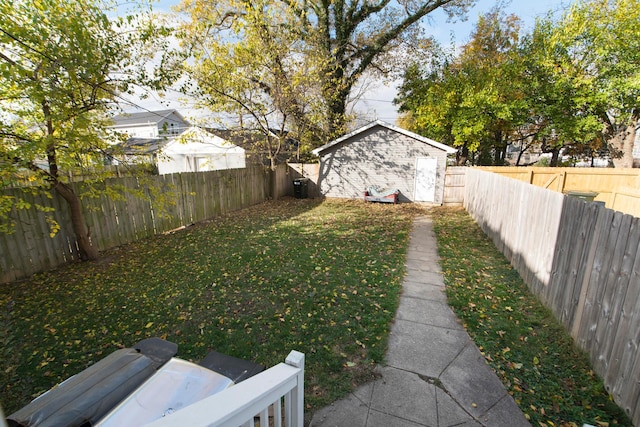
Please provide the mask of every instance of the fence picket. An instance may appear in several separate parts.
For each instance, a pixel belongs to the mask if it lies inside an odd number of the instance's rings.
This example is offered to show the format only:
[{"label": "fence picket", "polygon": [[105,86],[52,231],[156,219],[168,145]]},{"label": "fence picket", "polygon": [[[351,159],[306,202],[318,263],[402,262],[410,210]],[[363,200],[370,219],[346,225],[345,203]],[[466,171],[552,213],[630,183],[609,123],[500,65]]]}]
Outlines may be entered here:
[{"label": "fence picket", "polygon": [[[505,243],[503,250],[534,294],[541,298],[570,332],[577,345],[589,353],[594,369],[603,379],[614,400],[629,414],[636,426],[640,424],[640,308],[640,219],[591,203],[550,191],[529,186],[525,183],[504,177],[485,176],[491,172],[469,169],[466,176],[465,208],[493,241]],[[504,209],[496,209],[492,203],[499,203],[506,198],[518,198],[519,207],[503,202]],[[504,225],[507,220],[517,222],[512,226]],[[519,192],[528,194],[520,197],[513,197]],[[571,185],[567,175],[566,185]]]},{"label": "fence picket", "polygon": [[616,279],[611,302],[611,313],[606,326],[602,328],[607,332],[604,338],[602,353],[602,358],[607,361],[607,368],[605,372],[604,377],[609,379],[607,390],[611,391],[611,385],[614,383],[615,375],[617,375],[622,355],[621,348],[623,341],[621,333],[628,333],[628,320],[624,314],[625,303],[630,293],[628,288],[633,285],[630,282],[640,239],[640,225],[637,219],[634,219],[631,224],[628,235],[627,244],[621,260],[621,267]]},{"label": "fence picket", "polygon": [[620,271],[624,260],[624,256],[627,246],[627,241],[629,236],[632,216],[616,213],[615,216],[619,218],[618,232],[614,243],[612,241],[611,261],[606,280],[603,286],[602,296],[600,299],[600,310],[599,315],[596,321],[596,326],[594,344],[596,346],[595,353],[597,353],[595,360],[594,367],[597,372],[606,372],[609,364],[607,346],[608,336],[612,335],[614,329],[608,329],[613,318],[617,317],[618,313],[613,312],[615,297],[619,287]]},{"label": "fence picket", "polygon": [[[110,198],[106,194],[82,199],[86,224],[91,230],[92,243],[100,250],[104,250],[199,221],[265,201],[269,198],[292,193],[293,188],[282,185],[278,195],[270,194],[272,173],[261,167],[145,177],[141,179],[133,177],[109,178],[104,183],[105,188],[126,188],[121,199]],[[5,283],[56,267],[63,263],[78,259],[78,251],[67,205],[54,191],[51,198],[33,195],[20,189],[4,190],[7,195],[21,198],[30,203],[53,208],[54,212],[46,213],[61,225],[56,237],[51,238],[44,214],[33,209],[16,211],[14,215],[17,225],[14,234],[0,234],[0,250],[2,254],[0,261],[0,283]],[[281,165],[275,173],[279,180],[284,182],[289,173],[286,165]],[[70,184],[78,194],[82,194],[84,184],[78,182]],[[146,194],[143,198],[136,197],[131,193]]]},{"label": "fence picket", "polygon": [[[610,386],[610,391],[616,402],[620,402],[628,414],[633,414],[636,409],[635,402],[630,402],[627,398],[631,384],[637,382],[637,376],[633,376],[633,369],[635,365],[640,365],[637,361],[640,350],[640,311],[637,304],[640,299],[640,251],[636,251],[633,267],[630,277],[629,284],[621,310],[620,319],[615,340],[616,344],[611,357],[619,360],[617,373],[612,370],[605,377],[605,384]],[[635,242],[639,241],[634,238]]]}]

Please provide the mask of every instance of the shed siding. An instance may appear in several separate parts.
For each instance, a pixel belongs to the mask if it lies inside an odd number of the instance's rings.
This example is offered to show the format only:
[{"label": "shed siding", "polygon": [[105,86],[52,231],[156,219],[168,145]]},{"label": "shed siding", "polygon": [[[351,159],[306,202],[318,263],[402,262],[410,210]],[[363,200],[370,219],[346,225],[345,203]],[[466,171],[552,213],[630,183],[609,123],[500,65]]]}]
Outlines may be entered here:
[{"label": "shed siding", "polygon": [[375,126],[365,131],[359,133],[322,153],[320,164],[319,186],[323,195],[327,197],[346,198],[362,198],[366,188],[373,185],[389,188],[396,188],[400,190],[399,200],[405,202],[413,201],[415,185],[416,158],[437,158],[437,168],[435,204],[441,204],[446,166],[446,151],[382,126]]}]

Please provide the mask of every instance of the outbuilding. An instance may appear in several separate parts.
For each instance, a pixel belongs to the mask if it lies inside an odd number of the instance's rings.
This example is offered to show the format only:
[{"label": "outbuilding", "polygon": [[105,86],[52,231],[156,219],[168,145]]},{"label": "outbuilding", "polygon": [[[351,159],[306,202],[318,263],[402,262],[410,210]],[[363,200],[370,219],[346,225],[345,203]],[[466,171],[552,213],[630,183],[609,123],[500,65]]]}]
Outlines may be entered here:
[{"label": "outbuilding", "polygon": [[362,198],[365,192],[372,187],[379,189],[398,190],[398,202],[425,202],[440,205],[443,201],[445,172],[447,164],[447,156],[457,152],[454,148],[382,121],[375,121],[312,151],[320,160],[319,173],[317,185],[322,196],[340,198]]},{"label": "outbuilding", "polygon": [[197,127],[191,127],[178,136],[167,141],[157,158],[158,174],[165,174],[185,172],[199,172],[225,169],[244,168],[246,165],[244,149],[205,130]]}]

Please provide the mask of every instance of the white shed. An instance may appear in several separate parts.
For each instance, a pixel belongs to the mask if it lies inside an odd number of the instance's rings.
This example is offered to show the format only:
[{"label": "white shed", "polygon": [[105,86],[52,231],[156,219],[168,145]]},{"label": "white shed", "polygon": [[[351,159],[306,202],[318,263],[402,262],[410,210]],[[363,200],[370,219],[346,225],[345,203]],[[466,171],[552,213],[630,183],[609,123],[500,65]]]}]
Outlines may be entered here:
[{"label": "white shed", "polygon": [[184,172],[198,172],[225,169],[244,168],[246,164],[245,159],[245,150],[207,131],[197,127],[191,127],[180,135],[169,140],[158,155],[157,161],[159,175]]},{"label": "white shed", "polygon": [[456,149],[393,125],[380,121],[375,121],[312,151],[320,160],[320,170],[317,184],[322,196],[341,198],[362,198],[365,190],[372,187],[395,190],[399,192],[398,200],[402,202],[425,202],[440,205],[443,201],[445,172],[448,154],[456,153]]}]

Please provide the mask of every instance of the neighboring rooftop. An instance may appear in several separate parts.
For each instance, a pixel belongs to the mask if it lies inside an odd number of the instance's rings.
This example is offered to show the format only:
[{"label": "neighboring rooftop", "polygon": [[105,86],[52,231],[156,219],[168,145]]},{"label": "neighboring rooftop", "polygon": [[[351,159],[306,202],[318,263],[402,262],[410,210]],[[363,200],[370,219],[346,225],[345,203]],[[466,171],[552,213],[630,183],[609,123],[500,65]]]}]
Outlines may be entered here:
[{"label": "neighboring rooftop", "polygon": [[164,138],[130,138],[123,143],[118,145],[124,150],[124,154],[133,155],[141,155],[152,154],[157,152],[167,144],[168,140]]},{"label": "neighboring rooftop", "polygon": [[178,119],[188,123],[178,111],[174,109],[166,109],[168,110],[149,111],[129,113],[123,113],[112,118],[115,127],[129,126],[139,124],[149,124],[158,123],[168,118],[172,115],[176,115]]}]

